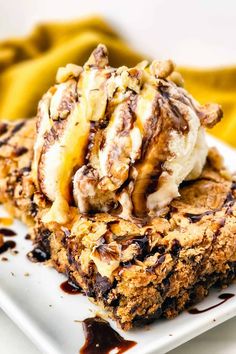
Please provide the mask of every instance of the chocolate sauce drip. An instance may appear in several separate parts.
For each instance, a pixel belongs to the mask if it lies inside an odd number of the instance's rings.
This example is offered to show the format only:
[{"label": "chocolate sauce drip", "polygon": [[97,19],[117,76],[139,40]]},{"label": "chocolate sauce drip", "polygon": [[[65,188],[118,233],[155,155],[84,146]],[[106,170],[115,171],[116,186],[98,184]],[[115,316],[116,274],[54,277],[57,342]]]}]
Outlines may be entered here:
[{"label": "chocolate sauce drip", "polygon": [[5,241],[4,243],[0,248],[0,254],[1,254],[9,250],[10,249],[12,249],[16,247],[16,242],[12,241]]},{"label": "chocolate sauce drip", "polygon": [[24,154],[28,152],[28,149],[25,147],[19,147],[15,149],[15,153],[14,151],[16,157],[22,156]]},{"label": "chocolate sauce drip", "polygon": [[38,212],[38,205],[36,203],[32,202],[31,201],[30,209],[30,213],[32,217],[36,217],[36,216]]},{"label": "chocolate sauce drip", "polygon": [[0,135],[2,135],[6,133],[8,129],[7,130],[8,126],[6,123],[0,123]]},{"label": "chocolate sauce drip", "polygon": [[197,308],[193,308],[188,311],[191,314],[198,314],[203,313],[215,308],[224,303],[228,300],[235,296],[234,294],[229,293],[225,293],[218,296],[218,298],[222,300],[222,301],[214,305],[202,310],[198,310]]},{"label": "chocolate sauce drip", "polygon": [[90,130],[87,145],[87,149],[85,159],[85,163],[88,164],[91,154],[92,149],[94,145],[94,141],[95,135],[97,131],[97,126],[94,121],[90,122]]},{"label": "chocolate sauce drip", "polygon": [[236,182],[232,182],[231,190],[233,191],[236,190]]},{"label": "chocolate sauce drip", "polygon": [[34,249],[27,254],[27,258],[32,262],[35,263],[40,262],[44,262],[50,258],[50,256],[48,252],[43,248],[39,246],[36,246]]},{"label": "chocolate sauce drip", "polygon": [[215,210],[208,210],[210,211],[206,211],[200,214],[185,213],[185,216],[193,223],[195,223],[201,220],[203,216],[208,215],[214,214],[215,212]]},{"label": "chocolate sauce drip", "polygon": [[31,238],[30,234],[26,234],[25,239],[27,240],[31,240]]},{"label": "chocolate sauce drip", "polygon": [[25,125],[25,121],[23,121],[15,125],[11,132],[9,136],[8,136],[4,139],[0,141],[0,147],[2,147],[2,146],[7,144],[16,132],[17,132]]},{"label": "chocolate sauce drip", "polygon": [[185,118],[183,113],[181,112],[180,111],[178,107],[171,98],[170,95],[170,87],[166,84],[163,82],[159,82],[158,89],[162,96],[164,100],[168,101],[169,106],[170,105],[172,116],[171,114],[172,123],[175,129],[184,134],[185,133],[189,131],[189,127],[188,122]]},{"label": "chocolate sauce drip", "polygon": [[154,270],[164,262],[166,257],[165,254],[164,254],[160,256],[155,263],[155,264],[147,268],[147,272],[151,273],[156,271]]},{"label": "chocolate sauce drip", "polygon": [[0,147],[1,147],[7,144],[10,139],[11,138],[6,138],[0,141]]},{"label": "chocolate sauce drip", "polygon": [[134,237],[131,237],[122,243],[123,250],[131,244],[136,244],[138,247],[139,245],[139,254],[135,257],[142,262],[149,253],[149,244],[148,240],[147,235],[145,235],[138,237],[138,235]]},{"label": "chocolate sauce drip", "polygon": [[6,237],[12,237],[16,236],[16,233],[14,231],[7,228],[0,228],[0,234]]},{"label": "chocolate sauce drip", "polygon": [[80,294],[82,290],[82,289],[74,283],[73,282],[72,280],[68,279],[69,280],[65,281],[62,283],[60,285],[61,290],[62,290],[67,293],[71,295],[73,295]]},{"label": "chocolate sauce drip", "polygon": [[[227,196],[224,202],[223,207],[226,207],[233,206],[233,205],[235,201],[235,199],[232,193],[233,192],[229,192],[227,195]],[[232,191],[232,188],[231,189]]]},{"label": "chocolate sauce drip", "polygon": [[31,166],[26,166],[22,168],[19,170],[20,175],[27,175],[31,170]]},{"label": "chocolate sauce drip", "polygon": [[25,121],[23,121],[19,122],[18,124],[16,124],[14,128],[13,128],[11,133],[14,134],[20,130],[21,130],[24,125],[25,125]]},{"label": "chocolate sauce drip", "polygon": [[[231,207],[234,205],[235,201],[235,199],[232,193],[232,191],[234,191],[236,187],[236,183],[234,182],[233,182],[231,187],[231,191],[229,192],[228,193],[224,202],[222,206],[222,208],[225,207],[227,208],[226,214],[230,214]],[[208,215],[210,215],[216,213],[216,212],[221,210],[221,208],[219,208],[214,210],[209,210],[204,212],[200,214],[197,214],[185,213],[185,216],[193,223],[195,223],[201,220],[203,216]]]},{"label": "chocolate sauce drip", "polygon": [[234,192],[236,188],[236,182],[232,182],[231,189],[232,190],[228,193],[223,205],[223,207],[224,207],[228,208],[226,210],[226,214],[231,215],[232,215],[233,211],[233,209],[232,208],[235,202]]},{"label": "chocolate sauce drip", "polygon": [[225,218],[222,218],[218,221],[219,225],[219,226],[214,235],[214,239],[215,239],[220,235],[221,231],[221,230],[225,225],[226,221]]},{"label": "chocolate sauce drip", "polygon": [[110,326],[108,322],[97,316],[93,318],[84,319],[83,324],[83,328],[86,340],[84,346],[80,349],[80,354],[109,354],[111,350],[116,349],[116,354],[121,354],[137,344],[136,342],[132,341],[126,340],[122,337]]}]

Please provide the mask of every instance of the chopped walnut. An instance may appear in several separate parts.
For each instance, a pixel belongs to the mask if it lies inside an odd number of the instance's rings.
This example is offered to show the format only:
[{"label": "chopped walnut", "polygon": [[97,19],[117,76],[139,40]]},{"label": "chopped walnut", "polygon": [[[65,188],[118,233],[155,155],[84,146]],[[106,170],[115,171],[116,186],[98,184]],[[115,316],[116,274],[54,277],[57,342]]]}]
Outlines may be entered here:
[{"label": "chopped walnut", "polygon": [[208,128],[212,128],[221,120],[223,116],[223,112],[220,105],[212,103],[208,103],[201,107],[201,110],[197,113],[199,114],[199,118],[203,126]]},{"label": "chopped walnut", "polygon": [[93,51],[85,65],[86,66],[93,66],[93,65],[104,68],[104,67],[108,65],[108,53],[107,49],[105,45],[99,44],[97,48]]},{"label": "chopped walnut", "polygon": [[70,78],[78,78],[83,69],[80,66],[72,64],[68,64],[64,67],[59,68],[57,72],[56,79],[57,83],[62,83],[66,81]]},{"label": "chopped walnut", "polygon": [[182,87],[184,86],[184,81],[182,76],[179,72],[175,71],[173,71],[168,77],[168,79],[175,83],[177,86]]},{"label": "chopped walnut", "polygon": [[121,257],[121,261],[123,262],[127,262],[133,259],[134,259],[135,256],[139,254],[140,248],[137,243],[132,243],[134,244],[131,244],[126,248],[122,251]]},{"label": "chopped walnut", "polygon": [[110,279],[112,278],[112,272],[119,267],[121,254],[120,246],[115,242],[111,242],[110,244],[103,244],[96,247],[95,246],[93,250],[90,257],[94,262],[101,276],[105,276]]},{"label": "chopped walnut", "polygon": [[174,63],[170,60],[162,61],[155,60],[151,63],[150,68],[150,72],[158,78],[166,78],[173,72],[175,65],[174,67]]}]

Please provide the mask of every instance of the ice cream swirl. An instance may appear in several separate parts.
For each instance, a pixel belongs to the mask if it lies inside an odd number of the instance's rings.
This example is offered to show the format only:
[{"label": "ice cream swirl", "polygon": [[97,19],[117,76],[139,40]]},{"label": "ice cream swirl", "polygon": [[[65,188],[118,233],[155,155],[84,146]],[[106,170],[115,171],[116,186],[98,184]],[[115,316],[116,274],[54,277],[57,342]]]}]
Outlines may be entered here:
[{"label": "ice cream swirl", "polygon": [[195,179],[200,175],[206,159],[208,149],[205,139],[204,127],[211,127],[221,119],[222,111],[218,105],[212,104],[202,106],[189,95],[176,81],[176,75],[172,61],[141,62],[134,68],[121,67],[115,68],[109,67],[107,49],[100,44],[94,51],[85,65],[81,67],[70,64],[58,70],[56,85],[50,88],[39,103],[37,131],[33,165],[33,171],[35,182],[42,192],[52,203],[51,211],[45,215],[45,220],[66,223],[69,217],[68,209],[69,205],[77,205],[80,213],[100,212],[117,210],[123,218],[152,216],[177,196],[180,183],[185,180]]}]

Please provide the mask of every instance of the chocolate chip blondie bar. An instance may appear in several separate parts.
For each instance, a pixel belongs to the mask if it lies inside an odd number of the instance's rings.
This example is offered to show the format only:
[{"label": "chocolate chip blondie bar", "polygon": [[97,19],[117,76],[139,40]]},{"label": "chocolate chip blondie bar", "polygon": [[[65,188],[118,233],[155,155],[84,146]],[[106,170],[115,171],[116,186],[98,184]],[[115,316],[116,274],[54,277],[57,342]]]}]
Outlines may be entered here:
[{"label": "chocolate chip blondie bar", "polygon": [[228,284],[236,277],[236,208],[235,204],[236,186],[233,176],[224,168],[221,157],[215,149],[210,149],[204,169],[197,180],[184,182],[180,187],[180,196],[172,201],[167,207],[163,208],[155,218],[130,221],[108,213],[79,214],[77,208],[70,206],[71,221],[67,224],[61,225],[57,223],[43,224],[42,215],[50,207],[50,203],[37,189],[32,180],[31,166],[35,133],[35,119],[13,123],[8,123],[1,126],[0,149],[0,169],[1,173],[0,184],[0,199],[15,216],[21,218],[31,226],[34,243],[43,250],[58,271],[64,273],[75,283],[80,286],[85,294],[108,311],[111,318],[115,319],[122,328],[127,330],[134,326],[146,323],[162,316],[171,318],[207,295],[210,288],[215,285],[224,286]]}]

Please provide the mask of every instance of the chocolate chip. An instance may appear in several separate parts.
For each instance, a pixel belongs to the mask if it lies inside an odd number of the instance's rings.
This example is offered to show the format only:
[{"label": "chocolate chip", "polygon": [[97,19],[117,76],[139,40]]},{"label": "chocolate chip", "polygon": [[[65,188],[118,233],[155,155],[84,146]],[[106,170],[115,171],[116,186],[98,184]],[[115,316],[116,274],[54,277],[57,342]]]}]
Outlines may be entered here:
[{"label": "chocolate chip", "polygon": [[36,203],[32,202],[30,206],[30,214],[34,217],[37,215],[38,211],[38,207]]},{"label": "chocolate chip", "polygon": [[50,259],[50,254],[47,253],[45,249],[40,246],[36,246],[32,251],[27,254],[27,258],[32,262],[34,263],[39,262],[44,262],[49,259]]},{"label": "chocolate chip", "polygon": [[154,264],[154,265],[151,266],[146,269],[148,271],[146,272],[153,273],[154,273],[156,268],[162,264],[165,260],[166,256],[165,255],[161,255],[156,261]]},{"label": "chocolate chip", "polygon": [[206,211],[200,214],[185,213],[185,215],[183,216],[185,216],[193,223],[195,223],[201,220],[203,216],[208,215],[214,214],[215,212],[215,210],[208,210],[210,211]]},{"label": "chocolate chip", "polygon": [[181,249],[181,245],[179,241],[180,240],[174,239],[172,243],[171,251],[172,255],[177,256]]},{"label": "chocolate chip", "polygon": [[94,289],[95,289],[96,294],[99,294],[103,296],[111,289],[112,285],[108,278],[100,275],[101,274],[96,274],[95,285]]},{"label": "chocolate chip", "polygon": [[133,321],[133,325],[137,327],[143,327],[145,325],[150,324],[160,317],[162,313],[162,309],[160,308],[158,308],[154,313],[150,315],[145,318],[144,318],[141,316],[136,316]]},{"label": "chocolate chip", "polygon": [[166,250],[165,246],[161,245],[158,245],[154,247],[151,253],[152,253],[152,255],[156,253],[163,254],[164,254]]},{"label": "chocolate chip", "polygon": [[0,123],[0,135],[2,135],[6,133],[7,131],[7,127],[9,126],[5,123]]},{"label": "chocolate chip", "polygon": [[233,191],[236,190],[236,182],[232,182],[231,190]]},{"label": "chocolate chip", "polygon": [[[233,196],[232,192],[228,192],[228,193],[224,202],[223,207],[228,206],[226,207],[232,206],[233,206],[233,205],[235,202],[235,198]],[[232,190],[232,187],[231,188]]]},{"label": "chocolate chip", "polygon": [[19,170],[19,174],[20,176],[28,174],[31,170],[31,167],[27,166],[25,167],[24,167]]},{"label": "chocolate chip", "polygon": [[16,157],[22,156],[24,154],[28,152],[28,149],[25,147],[19,147],[15,149],[14,153]]}]

